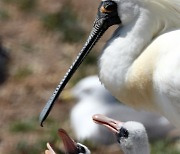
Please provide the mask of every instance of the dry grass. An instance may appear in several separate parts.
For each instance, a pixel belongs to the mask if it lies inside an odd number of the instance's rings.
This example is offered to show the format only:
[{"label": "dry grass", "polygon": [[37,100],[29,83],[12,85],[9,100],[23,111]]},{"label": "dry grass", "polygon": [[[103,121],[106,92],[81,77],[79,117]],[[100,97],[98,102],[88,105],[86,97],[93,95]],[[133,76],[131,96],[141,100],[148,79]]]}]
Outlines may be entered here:
[{"label": "dry grass", "polygon": [[[0,3],[0,34],[4,41],[4,46],[9,49],[11,60],[9,68],[9,76],[6,82],[0,86],[0,111],[1,115],[0,122],[0,153],[5,154],[15,153],[20,154],[31,154],[42,153],[46,146],[45,142],[52,142],[57,148],[60,143],[59,139],[57,137],[56,132],[58,128],[63,127],[72,135],[73,135],[68,119],[69,119],[68,114],[74,102],[63,102],[59,100],[52,112],[47,123],[45,123],[45,127],[41,128],[38,123],[38,115],[59,81],[62,77],[80,49],[84,42],[85,41],[75,42],[64,42],[60,32],[46,30],[43,26],[41,18],[46,14],[52,14],[63,9],[63,5],[68,2],[65,0],[37,0],[35,4],[31,4],[31,8],[27,7],[24,1],[8,0],[9,1],[3,0]],[[72,0],[71,3],[72,6],[70,11],[75,12],[76,18],[75,18],[85,32],[86,37],[91,28],[99,1]],[[81,70],[76,73],[71,82],[67,87],[70,87],[78,78],[98,72],[94,66],[94,59],[92,57],[92,61],[86,64],[86,70],[81,65]],[[94,148],[94,153],[103,153],[103,149],[107,149],[108,153],[117,153],[117,148],[108,147],[102,147],[98,148]],[[95,48],[93,53],[97,55],[96,50],[99,51],[111,31],[109,31],[101,40]],[[89,56],[94,57],[93,54]]]},{"label": "dry grass", "polygon": [[[1,26],[0,33],[3,38],[4,46],[9,49],[11,60],[9,72],[9,77],[5,83],[0,88],[0,111],[1,115],[0,126],[0,153],[21,153],[35,153],[34,149],[40,153],[45,149],[46,144],[41,144],[49,141],[57,142],[59,141],[54,141],[56,137],[56,131],[59,127],[63,127],[70,131],[68,120],[68,113],[73,103],[65,104],[57,104],[50,117],[54,121],[49,123],[53,125],[49,127],[46,122],[45,128],[41,128],[38,123],[38,117],[41,110],[50,95],[59,81],[62,77],[74,58],[83,43],[72,43],[68,42],[64,43],[60,38],[60,34],[53,31],[48,31],[44,29],[41,19],[43,15],[50,13],[51,14],[62,9],[62,7],[65,1],[53,0],[38,0],[35,7],[27,8],[26,12],[24,13],[26,6],[22,11],[21,4],[11,1],[4,1],[6,0],[0,2],[0,20],[1,18],[0,25]],[[80,23],[83,28],[92,22],[87,19],[81,22],[81,17],[76,19]],[[80,5],[76,5],[74,11],[79,10],[77,17],[84,11],[79,9]],[[86,10],[92,10],[92,7]],[[88,2],[85,2],[88,7]],[[74,0],[72,3],[74,7]],[[34,148],[38,146],[41,148]]]}]

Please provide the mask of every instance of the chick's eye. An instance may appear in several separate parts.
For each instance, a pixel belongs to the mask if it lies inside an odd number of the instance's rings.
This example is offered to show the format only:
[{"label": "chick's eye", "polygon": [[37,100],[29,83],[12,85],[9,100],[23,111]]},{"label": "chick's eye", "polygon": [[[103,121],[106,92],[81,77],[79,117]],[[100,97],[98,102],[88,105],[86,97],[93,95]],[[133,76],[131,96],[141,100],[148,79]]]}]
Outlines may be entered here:
[{"label": "chick's eye", "polygon": [[86,151],[84,147],[79,145],[77,145],[78,151],[78,153],[85,153]]},{"label": "chick's eye", "polygon": [[129,134],[128,130],[122,127],[119,131],[119,133],[117,134],[119,138],[125,137],[123,138],[128,138]]}]

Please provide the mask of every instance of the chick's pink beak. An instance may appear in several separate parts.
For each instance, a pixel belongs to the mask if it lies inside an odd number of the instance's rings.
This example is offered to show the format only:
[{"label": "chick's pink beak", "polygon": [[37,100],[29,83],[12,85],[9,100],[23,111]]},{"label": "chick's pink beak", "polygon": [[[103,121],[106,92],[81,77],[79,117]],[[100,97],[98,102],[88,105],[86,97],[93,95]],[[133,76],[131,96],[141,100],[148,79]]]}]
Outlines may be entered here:
[{"label": "chick's pink beak", "polygon": [[92,118],[95,123],[102,125],[106,127],[112,131],[112,132],[116,134],[117,132],[118,134],[119,130],[121,127],[123,123],[123,122],[116,120],[110,118],[100,114],[96,114],[95,116],[94,114]]}]

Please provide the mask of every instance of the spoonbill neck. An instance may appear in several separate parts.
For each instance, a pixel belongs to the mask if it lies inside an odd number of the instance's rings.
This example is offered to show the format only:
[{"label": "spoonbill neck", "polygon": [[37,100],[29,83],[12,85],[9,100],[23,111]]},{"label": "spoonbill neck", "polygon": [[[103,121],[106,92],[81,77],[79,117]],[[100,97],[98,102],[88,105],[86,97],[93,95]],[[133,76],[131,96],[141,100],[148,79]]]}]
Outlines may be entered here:
[{"label": "spoonbill neck", "polygon": [[128,71],[131,67],[133,63],[143,51],[143,50],[157,34],[157,32],[160,28],[160,24],[157,24],[156,20],[152,19],[153,18],[148,12],[144,10],[144,11],[140,12],[138,16],[129,24],[122,27],[117,28],[117,29],[111,38],[107,43],[104,48],[102,56],[100,58],[99,62],[100,74],[100,78],[101,80],[105,85],[111,91],[113,95],[119,94],[120,89],[118,88],[123,87],[128,74]]}]

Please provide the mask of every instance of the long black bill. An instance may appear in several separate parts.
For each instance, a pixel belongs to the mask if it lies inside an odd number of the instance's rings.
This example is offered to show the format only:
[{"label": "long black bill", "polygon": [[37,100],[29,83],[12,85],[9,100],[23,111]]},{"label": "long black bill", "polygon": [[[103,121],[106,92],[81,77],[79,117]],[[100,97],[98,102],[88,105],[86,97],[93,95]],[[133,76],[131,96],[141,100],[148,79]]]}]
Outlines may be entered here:
[{"label": "long black bill", "polygon": [[74,73],[82,62],[86,56],[90,51],[95,44],[109,27],[116,24],[120,24],[121,22],[118,16],[117,8],[117,4],[114,2],[110,0],[102,1],[98,9],[98,13],[91,32],[84,46],[78,55],[76,59],[70,67],[69,69],[62,80],[57,87],[45,106],[41,112],[39,117],[40,125],[43,126],[43,123],[47,117],[51,110],[55,101],[58,97]]}]

